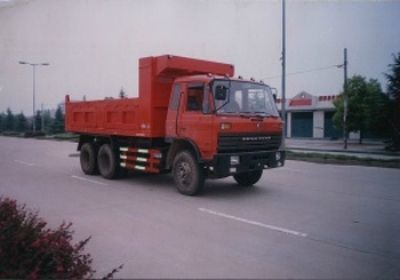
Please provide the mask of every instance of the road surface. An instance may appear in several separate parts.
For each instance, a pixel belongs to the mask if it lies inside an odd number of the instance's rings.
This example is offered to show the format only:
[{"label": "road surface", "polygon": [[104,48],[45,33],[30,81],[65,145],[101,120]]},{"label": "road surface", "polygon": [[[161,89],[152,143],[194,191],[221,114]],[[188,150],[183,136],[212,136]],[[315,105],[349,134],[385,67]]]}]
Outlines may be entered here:
[{"label": "road surface", "polygon": [[208,181],[202,196],[190,197],[180,195],[175,189],[171,176],[132,175],[121,180],[109,181],[97,176],[84,176],[80,170],[75,143],[0,137],[0,194],[14,198],[40,213],[54,228],[64,220],[73,222],[76,240],[93,236],[86,249],[94,259],[94,266],[100,277],[119,265],[124,263],[124,268],[117,274],[117,278],[343,278],[400,278],[400,171],[396,169],[350,166],[322,165],[288,160],[285,167],[264,172],[263,179],[253,188],[238,188],[231,178]]}]

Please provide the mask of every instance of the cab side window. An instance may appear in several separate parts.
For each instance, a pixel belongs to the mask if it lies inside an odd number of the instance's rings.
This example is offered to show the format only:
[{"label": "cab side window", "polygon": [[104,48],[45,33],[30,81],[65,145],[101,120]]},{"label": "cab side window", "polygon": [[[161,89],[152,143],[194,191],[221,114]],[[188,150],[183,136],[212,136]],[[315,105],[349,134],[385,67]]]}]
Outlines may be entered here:
[{"label": "cab side window", "polygon": [[187,98],[186,111],[202,111],[203,104],[204,88],[204,84],[202,83],[190,83],[192,84],[188,84],[187,91]]}]

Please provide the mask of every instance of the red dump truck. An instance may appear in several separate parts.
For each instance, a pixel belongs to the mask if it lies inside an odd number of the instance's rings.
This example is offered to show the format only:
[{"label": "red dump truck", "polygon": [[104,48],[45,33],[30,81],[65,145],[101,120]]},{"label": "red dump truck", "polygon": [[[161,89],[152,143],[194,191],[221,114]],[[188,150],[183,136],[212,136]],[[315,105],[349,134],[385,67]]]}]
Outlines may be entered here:
[{"label": "red dump truck", "polygon": [[206,178],[220,178],[232,176],[240,186],[251,186],[260,180],[264,169],[284,166],[285,153],[281,146],[283,125],[278,113],[270,87],[262,82],[258,82],[253,79],[245,80],[240,77],[234,78],[234,65],[169,55],[139,58],[139,94],[137,98],[125,98],[88,101],[71,101],[68,94],[65,99],[66,118],[65,125],[67,131],[79,134],[80,163],[82,171],[89,176],[100,173],[102,177],[109,179],[117,178],[130,169],[154,174],[172,171],[177,190],[185,195],[194,195],[202,189]]}]

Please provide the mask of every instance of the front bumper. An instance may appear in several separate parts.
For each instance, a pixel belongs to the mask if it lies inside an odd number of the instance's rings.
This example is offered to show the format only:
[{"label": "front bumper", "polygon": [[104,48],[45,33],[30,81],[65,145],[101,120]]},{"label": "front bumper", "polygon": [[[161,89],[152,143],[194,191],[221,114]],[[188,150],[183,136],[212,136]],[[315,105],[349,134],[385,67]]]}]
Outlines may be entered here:
[{"label": "front bumper", "polygon": [[274,151],[264,151],[250,152],[230,153],[216,154],[213,159],[208,166],[208,171],[211,176],[218,177],[224,177],[235,174],[239,173],[243,173],[256,170],[260,170],[270,168],[274,168],[284,166],[285,159],[286,155],[284,150],[276,150]]}]

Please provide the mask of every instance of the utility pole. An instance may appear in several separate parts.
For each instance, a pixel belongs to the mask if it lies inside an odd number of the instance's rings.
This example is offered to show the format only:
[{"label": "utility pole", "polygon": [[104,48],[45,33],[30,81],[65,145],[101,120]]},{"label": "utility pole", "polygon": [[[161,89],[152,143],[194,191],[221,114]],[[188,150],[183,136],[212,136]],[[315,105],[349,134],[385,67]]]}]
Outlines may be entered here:
[{"label": "utility pole", "polygon": [[282,62],[282,104],[281,109],[283,125],[282,140],[282,145],[285,150],[285,146],[286,128],[287,130],[286,117],[286,91],[285,93],[286,87],[286,19],[285,4],[285,0],[282,0],[282,58],[281,56]]},{"label": "utility pole", "polygon": [[347,58],[347,48],[344,48],[344,65],[343,63],[344,69],[344,95],[343,93],[344,100],[344,104],[343,123],[343,131],[344,145],[344,149],[347,150],[347,141],[348,143],[347,134],[347,124],[348,106],[348,102],[347,83],[347,67],[348,63]]}]

